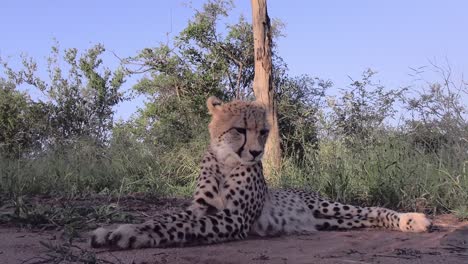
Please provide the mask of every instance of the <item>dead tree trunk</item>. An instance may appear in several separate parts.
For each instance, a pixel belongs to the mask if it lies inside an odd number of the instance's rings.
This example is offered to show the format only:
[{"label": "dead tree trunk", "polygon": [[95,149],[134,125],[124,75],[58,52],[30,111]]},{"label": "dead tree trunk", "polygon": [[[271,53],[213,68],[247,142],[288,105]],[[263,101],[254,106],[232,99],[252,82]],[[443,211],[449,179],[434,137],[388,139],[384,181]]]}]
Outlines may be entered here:
[{"label": "dead tree trunk", "polygon": [[274,89],[272,79],[272,53],[271,48],[272,44],[271,27],[270,20],[267,11],[266,0],[252,0],[252,19],[254,40],[255,72],[253,86],[254,93],[257,101],[263,104],[267,110],[267,118],[271,126],[269,136],[265,148],[264,162],[265,168],[265,175],[270,179],[274,171],[278,171],[281,165],[281,154],[279,133],[276,110],[276,105],[274,99]]}]

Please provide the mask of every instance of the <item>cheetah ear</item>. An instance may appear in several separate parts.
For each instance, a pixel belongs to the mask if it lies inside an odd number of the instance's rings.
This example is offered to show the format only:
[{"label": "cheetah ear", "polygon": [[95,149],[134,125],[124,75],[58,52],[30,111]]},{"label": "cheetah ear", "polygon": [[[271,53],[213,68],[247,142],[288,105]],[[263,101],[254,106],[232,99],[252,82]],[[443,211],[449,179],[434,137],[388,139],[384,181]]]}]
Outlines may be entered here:
[{"label": "cheetah ear", "polygon": [[222,101],[216,97],[214,96],[212,96],[207,99],[207,107],[209,111],[209,112],[212,116],[218,109],[219,111],[220,106],[222,105]]}]

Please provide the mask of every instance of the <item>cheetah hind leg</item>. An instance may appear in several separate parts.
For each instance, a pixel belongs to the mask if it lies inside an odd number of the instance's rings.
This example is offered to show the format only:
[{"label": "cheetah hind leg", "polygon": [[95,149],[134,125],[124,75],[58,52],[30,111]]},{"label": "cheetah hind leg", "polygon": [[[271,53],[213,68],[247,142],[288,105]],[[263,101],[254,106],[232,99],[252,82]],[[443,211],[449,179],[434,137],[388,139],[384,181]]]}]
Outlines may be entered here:
[{"label": "cheetah hind leg", "polygon": [[429,231],[432,225],[432,222],[427,218],[425,214],[419,213],[400,213],[399,216],[399,229],[404,232],[425,232]]},{"label": "cheetah hind leg", "polygon": [[316,230],[325,230],[348,229],[356,228],[375,227],[382,226],[387,227],[391,227],[394,229],[404,232],[426,232],[430,229],[431,225],[431,221],[423,214],[419,213],[400,213],[399,216],[398,223],[393,225],[389,224],[385,224],[381,221],[374,219],[340,219],[332,218],[328,219],[322,218],[318,218],[314,219],[314,226]]},{"label": "cheetah hind leg", "polygon": [[[310,204],[309,207],[315,208],[314,213],[315,218],[319,219],[323,216],[328,219],[336,219],[336,223],[328,223],[332,226],[337,225],[341,228],[372,227],[383,227],[401,231],[404,232],[425,232],[429,231],[432,225],[431,221],[427,218],[425,214],[419,213],[400,213],[386,208],[378,207],[361,207],[323,200],[319,202],[312,200],[314,204]],[[318,225],[322,225],[326,222],[319,221]],[[344,222],[344,226],[342,223],[338,222]],[[352,222],[347,220],[353,220]]]}]

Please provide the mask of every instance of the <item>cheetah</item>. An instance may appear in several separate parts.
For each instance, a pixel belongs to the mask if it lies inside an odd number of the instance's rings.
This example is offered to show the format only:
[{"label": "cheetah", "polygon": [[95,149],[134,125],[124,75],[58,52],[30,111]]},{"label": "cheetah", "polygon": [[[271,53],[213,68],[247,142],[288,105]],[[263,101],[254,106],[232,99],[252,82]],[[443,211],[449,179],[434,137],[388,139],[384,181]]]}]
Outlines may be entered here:
[{"label": "cheetah", "polygon": [[197,179],[196,188],[191,205],[181,213],[163,216],[140,224],[128,224],[122,225],[113,230],[98,228],[91,235],[90,243],[92,247],[110,247],[120,249],[129,249],[215,243],[243,239],[250,235],[266,236],[313,232],[318,230],[345,229],[368,227],[382,227],[405,232],[425,232],[431,227],[431,221],[422,213],[400,213],[386,208],[353,206],[330,201],[316,194],[297,190],[272,190],[268,188],[264,179],[261,159],[264,153],[264,148],[269,132],[269,128],[264,107],[257,102],[235,101],[224,103],[216,97],[210,97],[207,101],[207,107],[212,119],[209,125],[210,144],[202,160],[201,171]]}]

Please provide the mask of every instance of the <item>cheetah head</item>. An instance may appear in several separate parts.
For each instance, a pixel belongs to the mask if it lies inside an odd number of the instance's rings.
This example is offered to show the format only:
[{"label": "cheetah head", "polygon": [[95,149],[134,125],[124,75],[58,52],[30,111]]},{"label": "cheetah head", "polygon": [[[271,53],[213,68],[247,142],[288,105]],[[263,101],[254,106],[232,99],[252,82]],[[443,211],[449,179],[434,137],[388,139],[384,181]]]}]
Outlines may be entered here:
[{"label": "cheetah head", "polygon": [[217,97],[210,97],[207,101],[207,106],[212,118],[209,125],[209,129],[211,140],[211,148],[215,151],[217,158],[226,165],[230,166],[234,166],[239,163],[247,165],[253,164],[260,161],[264,152],[264,148],[269,132],[269,125],[267,121],[265,109],[257,102],[234,101],[227,103],[222,103]]}]

